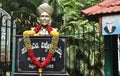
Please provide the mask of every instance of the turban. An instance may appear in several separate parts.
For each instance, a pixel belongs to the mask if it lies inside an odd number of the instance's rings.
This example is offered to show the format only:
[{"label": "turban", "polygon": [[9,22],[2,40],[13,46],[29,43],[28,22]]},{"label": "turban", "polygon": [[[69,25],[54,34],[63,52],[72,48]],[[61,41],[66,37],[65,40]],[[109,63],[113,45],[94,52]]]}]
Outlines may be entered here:
[{"label": "turban", "polygon": [[50,15],[48,16],[52,16],[53,10],[53,8],[49,5],[46,3],[44,3],[40,5],[37,9],[39,16],[42,12],[46,12]]}]

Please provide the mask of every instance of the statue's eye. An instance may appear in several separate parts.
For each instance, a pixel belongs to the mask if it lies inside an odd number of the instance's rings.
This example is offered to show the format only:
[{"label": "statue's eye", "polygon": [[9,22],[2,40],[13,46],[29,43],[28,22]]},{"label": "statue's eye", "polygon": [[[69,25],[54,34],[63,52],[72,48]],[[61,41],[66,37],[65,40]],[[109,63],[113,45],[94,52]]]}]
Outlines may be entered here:
[{"label": "statue's eye", "polygon": [[49,17],[49,15],[42,15],[39,17]]},{"label": "statue's eye", "polygon": [[44,16],[47,17],[49,17],[49,15]]},{"label": "statue's eye", "polygon": [[39,16],[42,17],[44,17],[44,15]]}]

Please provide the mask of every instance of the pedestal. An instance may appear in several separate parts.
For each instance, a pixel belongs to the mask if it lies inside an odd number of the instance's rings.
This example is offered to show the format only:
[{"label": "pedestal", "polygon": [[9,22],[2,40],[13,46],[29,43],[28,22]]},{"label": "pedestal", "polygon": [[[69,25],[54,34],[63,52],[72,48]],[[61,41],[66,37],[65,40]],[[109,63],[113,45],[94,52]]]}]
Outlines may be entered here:
[{"label": "pedestal", "polygon": [[[28,55],[27,56],[27,51],[24,44],[23,36],[16,36],[16,44],[15,59],[14,76],[37,76],[39,75],[37,69],[37,68],[31,61]],[[66,70],[66,42],[68,38],[69,37],[59,37],[59,40],[57,48],[53,58],[52,59],[52,60],[49,65],[47,65],[44,69],[42,73],[42,76],[69,76],[69,75]],[[33,50],[35,55],[39,61],[43,61],[46,57],[49,51],[50,44],[52,39],[52,37],[38,37],[32,36],[34,37],[30,37],[31,41],[32,47]]]}]

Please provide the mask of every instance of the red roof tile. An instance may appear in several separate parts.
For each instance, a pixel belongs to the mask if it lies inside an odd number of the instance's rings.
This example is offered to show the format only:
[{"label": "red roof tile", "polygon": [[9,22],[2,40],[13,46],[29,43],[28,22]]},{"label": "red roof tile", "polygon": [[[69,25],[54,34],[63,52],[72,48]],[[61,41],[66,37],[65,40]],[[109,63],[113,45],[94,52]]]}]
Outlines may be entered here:
[{"label": "red roof tile", "polygon": [[120,12],[120,0],[104,0],[103,2],[99,3],[94,6],[91,7],[84,10],[81,10],[82,14],[86,16],[89,16],[102,14],[111,13],[115,13]]}]

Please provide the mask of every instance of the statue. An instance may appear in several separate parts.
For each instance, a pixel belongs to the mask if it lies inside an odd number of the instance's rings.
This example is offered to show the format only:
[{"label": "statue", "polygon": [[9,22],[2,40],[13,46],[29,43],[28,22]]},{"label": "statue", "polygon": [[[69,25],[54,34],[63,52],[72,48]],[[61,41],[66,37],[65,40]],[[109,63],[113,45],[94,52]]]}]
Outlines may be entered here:
[{"label": "statue", "polygon": [[[41,75],[42,70],[49,64],[54,55],[55,51],[56,50],[59,38],[59,32],[56,31],[58,30],[53,29],[51,25],[50,25],[52,13],[53,13],[53,8],[49,5],[46,3],[44,3],[40,5],[37,9],[38,14],[40,17],[39,16],[40,21],[40,25],[39,23],[33,30],[27,30],[23,32],[23,37],[26,49],[27,49],[27,53],[31,60],[34,65],[38,68],[38,71]],[[52,36],[52,41],[50,45],[50,48],[48,54],[46,58],[43,62],[38,61],[34,54],[31,43],[30,36]]]},{"label": "statue", "polygon": [[[53,34],[49,34],[54,32],[55,33],[59,33],[53,28],[52,27],[50,24],[51,22],[51,17],[53,13],[53,8],[46,3],[44,3],[42,4],[37,8],[37,12],[39,16],[39,23],[41,23],[37,25],[33,30],[34,31],[30,30],[27,30],[26,33],[28,33],[35,36],[49,36]],[[53,32],[51,32],[51,31],[52,31]],[[26,32],[24,32],[24,33],[25,33]]]}]

